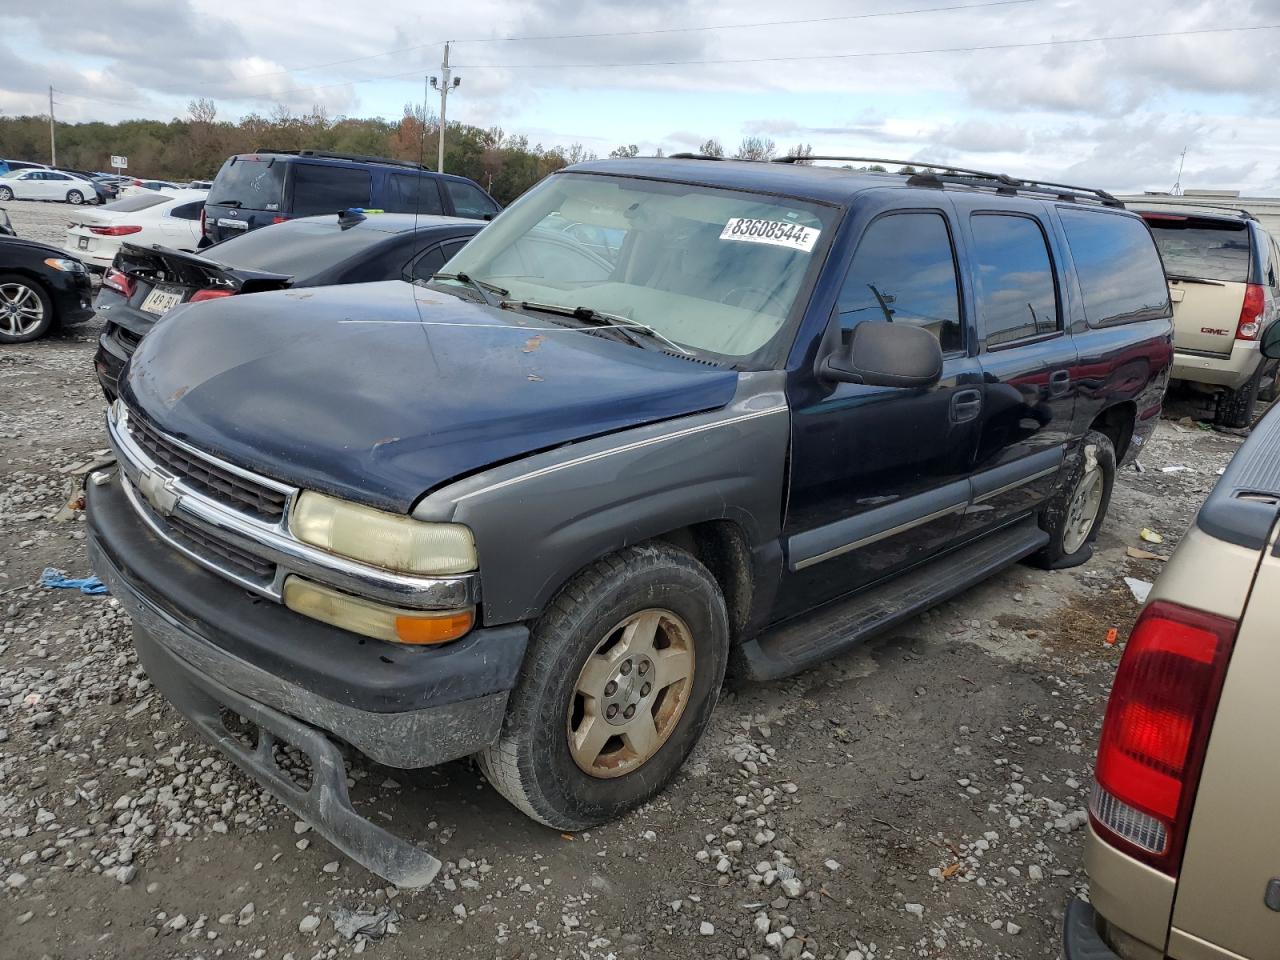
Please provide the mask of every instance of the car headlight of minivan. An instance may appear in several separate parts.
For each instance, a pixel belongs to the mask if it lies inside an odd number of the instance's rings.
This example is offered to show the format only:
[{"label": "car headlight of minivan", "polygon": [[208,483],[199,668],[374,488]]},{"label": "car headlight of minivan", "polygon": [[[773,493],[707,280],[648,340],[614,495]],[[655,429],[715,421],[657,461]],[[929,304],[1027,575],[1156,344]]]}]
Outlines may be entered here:
[{"label": "car headlight of minivan", "polygon": [[474,571],[478,565],[474,539],[469,528],[459,524],[424,522],[305,490],[299,496],[290,513],[289,530],[300,540],[339,555],[397,572],[425,575],[447,575]]}]

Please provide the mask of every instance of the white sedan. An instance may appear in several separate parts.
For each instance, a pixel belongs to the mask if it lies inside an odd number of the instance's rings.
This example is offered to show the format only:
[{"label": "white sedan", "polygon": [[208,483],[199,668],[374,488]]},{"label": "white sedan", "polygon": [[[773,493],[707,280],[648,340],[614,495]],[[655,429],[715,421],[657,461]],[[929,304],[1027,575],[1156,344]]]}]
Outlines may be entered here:
[{"label": "white sedan", "polygon": [[92,182],[78,175],[51,169],[19,169],[0,175],[0,201],[22,199],[64,201],[75,205],[96,202],[98,193]]},{"label": "white sedan", "polygon": [[156,244],[184,251],[196,251],[201,235],[200,215],[209,192],[202,190],[146,190],[94,210],[86,211],[68,224],[64,249],[90,267],[104,269],[110,267],[122,243]]}]

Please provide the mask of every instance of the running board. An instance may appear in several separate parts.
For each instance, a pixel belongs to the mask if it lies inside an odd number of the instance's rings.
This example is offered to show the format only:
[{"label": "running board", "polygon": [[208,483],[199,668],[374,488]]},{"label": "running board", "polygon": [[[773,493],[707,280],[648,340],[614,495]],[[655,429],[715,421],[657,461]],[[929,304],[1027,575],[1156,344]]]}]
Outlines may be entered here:
[{"label": "running board", "polygon": [[994,573],[1040,549],[1049,542],[1049,535],[1040,529],[1032,517],[1006,529],[987,536],[977,542],[942,555],[890,581],[776,627],[743,644],[740,663],[744,664],[747,679],[770,680],[792,675],[849,650],[876,634],[892,627],[990,577]]}]

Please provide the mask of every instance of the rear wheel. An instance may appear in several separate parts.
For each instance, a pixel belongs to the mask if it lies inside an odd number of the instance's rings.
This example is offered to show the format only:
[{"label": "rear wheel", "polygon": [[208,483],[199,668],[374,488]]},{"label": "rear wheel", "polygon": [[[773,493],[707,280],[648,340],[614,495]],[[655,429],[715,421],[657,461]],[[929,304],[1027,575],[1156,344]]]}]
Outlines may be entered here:
[{"label": "rear wheel", "polygon": [[527,815],[559,830],[582,830],[614,818],[651,798],[673,778],[710,721],[724,675],[728,649],[728,626],[724,600],[711,573],[691,555],[668,545],[652,544],[628,548],[604,559],[579,574],[564,588],[534,629],[522,677],[511,697],[499,740],[478,756],[481,768],[493,786]]},{"label": "rear wheel", "polygon": [[78,190],[69,190],[66,196],[66,201],[73,205],[81,205],[84,201],[84,196],[82,192]]},{"label": "rear wheel", "polygon": [[23,276],[14,274],[0,274],[0,343],[17,343],[35,340],[48,331],[53,321],[52,303],[43,288],[37,283]]},{"label": "rear wheel", "polygon": [[1258,399],[1267,403],[1274,402],[1280,394],[1280,364],[1272,363],[1269,369],[1263,376],[1259,392]]},{"label": "rear wheel", "polygon": [[0,201],[13,201],[14,195],[10,187],[0,186]]},{"label": "rear wheel", "polygon": [[1099,531],[1110,502],[1116,470],[1115,449],[1109,437],[1091,429],[1082,440],[1081,449],[1068,481],[1061,490],[1044,508],[1041,514],[1041,526],[1050,536],[1050,543],[1034,558],[1038,564],[1049,569],[1061,569],[1079,565],[1087,561],[1092,555],[1092,545]]},{"label": "rear wheel", "polygon": [[1235,390],[1225,390],[1218,396],[1216,409],[1215,424],[1221,427],[1236,429],[1249,427],[1253,421],[1263,377],[1264,368],[1261,364],[1247,382]]}]

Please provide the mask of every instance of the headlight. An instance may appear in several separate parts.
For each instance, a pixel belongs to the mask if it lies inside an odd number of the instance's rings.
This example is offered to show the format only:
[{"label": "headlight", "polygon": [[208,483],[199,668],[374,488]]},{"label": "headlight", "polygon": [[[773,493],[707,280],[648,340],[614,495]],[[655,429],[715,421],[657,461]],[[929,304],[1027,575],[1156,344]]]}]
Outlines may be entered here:
[{"label": "headlight", "polygon": [[300,540],[337,554],[390,570],[414,574],[443,575],[473,571],[478,567],[473,535],[465,525],[423,522],[348,502],[306,490],[299,496],[290,514],[290,531]]},{"label": "headlight", "polygon": [[85,268],[81,262],[77,260],[65,258],[48,258],[43,261],[48,266],[59,271],[76,273],[85,271]]}]

